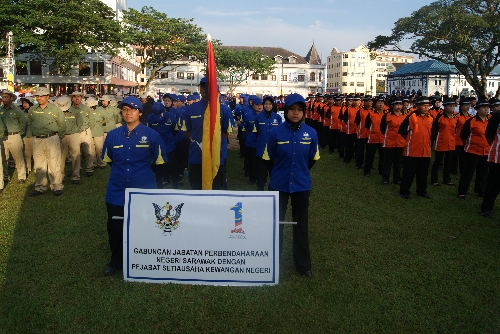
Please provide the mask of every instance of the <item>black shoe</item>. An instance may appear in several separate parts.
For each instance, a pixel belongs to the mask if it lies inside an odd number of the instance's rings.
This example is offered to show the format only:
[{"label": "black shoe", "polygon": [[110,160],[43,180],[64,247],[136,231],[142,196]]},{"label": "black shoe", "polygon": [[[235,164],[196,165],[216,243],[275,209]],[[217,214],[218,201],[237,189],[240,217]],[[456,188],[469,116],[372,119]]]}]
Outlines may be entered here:
[{"label": "black shoe", "polygon": [[410,199],[410,195],[406,194],[401,194],[401,198],[405,199],[406,200]]},{"label": "black shoe", "polygon": [[369,177],[371,175],[369,173],[365,173],[364,175],[365,177]]},{"label": "black shoe", "polygon": [[99,166],[100,169],[106,169],[107,167],[107,165],[103,165],[105,166]]},{"label": "black shoe", "polygon": [[420,196],[427,199],[432,199],[432,197],[427,193],[423,194],[418,196]]},{"label": "black shoe", "polygon": [[79,184],[80,180],[72,180],[72,183],[75,184]]},{"label": "black shoe", "polygon": [[489,218],[491,218],[490,211],[482,211],[481,215],[484,217]]},{"label": "black shoe", "polygon": [[71,177],[72,175],[72,173],[68,173],[67,172],[66,177]]},{"label": "black shoe", "polygon": [[107,267],[104,271],[102,275],[106,277],[114,275],[118,270],[118,269],[108,266]]},{"label": "black shoe", "polygon": [[54,192],[54,196],[60,196],[64,193],[63,192],[62,190],[57,190],[55,191]]},{"label": "black shoe", "polygon": [[308,278],[312,277],[312,274],[310,270],[308,270],[306,271],[300,272],[300,274]]},{"label": "black shoe", "polygon": [[26,182],[26,180],[19,180],[18,183],[21,184],[25,184]]},{"label": "black shoe", "polygon": [[458,198],[464,200],[466,199],[466,195],[458,195]]},{"label": "black shoe", "polygon": [[43,194],[43,192],[40,192],[36,190],[35,190],[28,195],[31,197],[35,197]]},{"label": "black shoe", "polygon": [[87,172],[86,175],[88,177],[92,177],[93,176],[93,172]]},{"label": "black shoe", "polygon": [[178,186],[183,186],[184,184],[184,182],[182,181],[178,181],[177,187]]}]

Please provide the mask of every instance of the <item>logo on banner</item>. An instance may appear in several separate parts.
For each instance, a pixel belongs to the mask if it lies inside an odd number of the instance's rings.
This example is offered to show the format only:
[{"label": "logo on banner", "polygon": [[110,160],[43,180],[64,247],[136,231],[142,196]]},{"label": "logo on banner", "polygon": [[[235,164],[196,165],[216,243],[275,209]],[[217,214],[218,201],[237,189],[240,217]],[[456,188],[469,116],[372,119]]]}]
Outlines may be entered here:
[{"label": "logo on banner", "polygon": [[234,229],[231,229],[229,238],[233,238],[246,239],[244,229],[243,231],[242,220],[243,217],[242,212],[242,202],[238,202],[235,206],[233,206],[230,210],[234,211],[235,215],[235,224]]},{"label": "logo on banner", "polygon": [[163,234],[170,233],[168,234],[172,235],[172,231],[177,229],[180,225],[179,219],[181,215],[181,210],[184,204],[184,203],[179,204],[174,208],[168,201],[165,206],[161,206],[152,202],[155,210],[156,222],[157,227],[163,231]]}]

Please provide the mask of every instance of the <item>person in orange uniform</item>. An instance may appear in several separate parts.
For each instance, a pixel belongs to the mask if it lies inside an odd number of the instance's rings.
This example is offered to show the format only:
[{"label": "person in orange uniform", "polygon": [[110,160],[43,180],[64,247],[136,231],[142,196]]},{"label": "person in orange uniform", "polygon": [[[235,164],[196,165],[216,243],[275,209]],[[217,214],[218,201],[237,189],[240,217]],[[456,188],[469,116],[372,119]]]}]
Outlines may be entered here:
[{"label": "person in orange uniform", "polygon": [[469,113],[470,105],[470,101],[466,96],[461,96],[459,104],[459,112],[456,116],[457,120],[455,135],[455,150],[452,161],[451,174],[456,175],[462,171],[462,157],[464,150],[464,145],[460,137],[460,133],[462,129],[465,122],[472,117]]},{"label": "person in orange uniform", "polygon": [[[457,118],[454,112],[456,105],[455,99],[449,97],[445,97],[443,103],[444,109],[443,113],[437,115],[434,121],[433,128],[433,136],[435,139],[435,159],[431,171],[431,184],[434,186],[439,186],[438,179],[439,170],[443,167],[443,184],[448,185],[454,185],[451,181],[451,168],[452,160],[455,149],[455,132],[457,125]],[[444,160],[444,167],[443,164],[443,158]]]},{"label": "person in orange uniform", "polygon": [[429,199],[433,198],[427,192],[427,179],[431,153],[431,137],[433,118],[429,115],[430,101],[427,97],[421,96],[416,101],[417,112],[409,114],[401,124],[398,132],[405,138],[405,145],[403,155],[403,168],[402,179],[400,185],[400,194],[403,199],[410,199],[410,188],[416,176],[416,189],[417,195]]},{"label": "person in orange uniform", "polygon": [[320,118],[319,109],[320,105],[322,102],[322,98],[321,94],[317,93],[315,96],[314,102],[312,104],[311,121],[311,125],[316,131],[317,133],[319,130],[319,126]]},{"label": "person in orange uniform", "polygon": [[482,198],[486,184],[488,169],[488,152],[490,148],[485,136],[485,133],[488,122],[489,104],[486,98],[480,98],[475,106],[476,116],[466,121],[461,131],[460,136],[464,142],[463,167],[460,178],[458,190],[458,199],[465,199],[474,173],[476,173],[474,192]]},{"label": "person in orange uniform", "polygon": [[443,109],[440,107],[441,103],[442,100],[440,96],[436,95],[431,97],[431,103],[432,105],[429,111],[430,116],[434,118],[432,119],[436,119],[437,116],[443,112]]},{"label": "person in orange uniform", "polygon": [[[383,160],[384,162],[382,145],[384,140],[383,132],[381,131],[380,126],[382,118],[385,114],[384,109],[384,105],[383,101],[377,101],[376,106],[374,111],[371,111],[367,114],[365,122],[365,127],[367,130],[368,134],[366,149],[366,155],[364,169],[364,176],[370,176],[370,173],[373,166],[375,154],[378,150],[379,161],[378,162],[378,171],[381,176],[383,169]],[[370,106],[374,103],[370,100]]]},{"label": "person in orange uniform", "polygon": [[364,99],[364,106],[358,110],[356,115],[355,122],[358,127],[356,147],[356,156],[355,154],[356,162],[356,169],[362,169],[364,162],[364,156],[366,144],[368,140],[368,130],[365,126],[365,124],[367,117],[373,110],[373,101],[371,96],[367,95]]},{"label": "person in orange uniform", "polygon": [[309,94],[306,103],[305,122],[305,123],[310,126],[311,126],[311,122],[313,109],[314,105],[313,106],[314,100],[314,96],[313,94]]},{"label": "person in orange uniform", "polygon": [[344,108],[343,119],[346,124],[346,135],[345,146],[344,163],[348,165],[354,156],[355,150],[355,144],[357,137],[357,132],[358,128],[354,121],[359,108],[360,100],[360,96],[352,96],[348,97],[348,101],[350,101],[350,105],[345,109]]},{"label": "person in orange uniform", "polygon": [[329,130],[329,152],[334,153],[335,148],[339,149],[340,126],[341,122],[339,118],[340,111],[342,107],[342,97],[338,95],[333,96],[334,102],[334,106],[330,107],[331,117],[330,115],[331,120]]},{"label": "person in orange uniform", "polygon": [[346,137],[347,133],[347,123],[344,119],[344,114],[351,103],[350,97],[346,97],[348,98],[343,99],[341,108],[339,114],[340,127],[339,142],[339,158],[344,160],[345,154]]},{"label": "person in orange uniform", "polygon": [[[326,105],[325,103],[322,107],[322,115],[323,113],[322,122],[323,120],[322,125],[323,125],[321,133],[322,135],[319,139],[320,143],[320,147],[324,148],[328,145],[330,145],[330,136],[331,114],[331,108],[333,107],[334,103],[334,99],[333,95],[325,95]],[[329,148],[330,152],[332,152],[332,148]]]},{"label": "person in orange uniform", "polygon": [[[400,125],[406,117],[402,112],[402,101],[400,97],[394,97],[391,102],[391,111],[382,117],[380,128],[384,136],[383,148],[384,152],[384,161],[382,175],[382,185],[388,185],[392,167],[393,170],[393,180],[394,184],[399,184],[401,181],[401,169],[403,154],[403,149],[405,145],[405,139],[398,133]],[[376,109],[378,104],[384,104],[383,96],[379,96],[376,101]]]},{"label": "person in orange uniform", "polygon": [[496,198],[500,192],[500,111],[500,100],[495,98],[489,100],[490,106],[490,110],[492,114],[486,128],[485,136],[490,146],[488,157],[488,165],[489,169],[483,199],[481,206],[481,214],[485,217],[489,218],[495,202]]}]

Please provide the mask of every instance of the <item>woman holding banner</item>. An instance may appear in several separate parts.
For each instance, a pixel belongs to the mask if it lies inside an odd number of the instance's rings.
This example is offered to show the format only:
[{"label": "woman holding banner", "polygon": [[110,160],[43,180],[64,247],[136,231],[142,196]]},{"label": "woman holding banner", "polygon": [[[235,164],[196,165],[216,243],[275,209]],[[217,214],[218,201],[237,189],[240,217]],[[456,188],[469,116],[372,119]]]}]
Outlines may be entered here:
[{"label": "woman holding banner", "polygon": [[[270,178],[269,191],[279,191],[279,220],[284,221],[289,197],[291,201],[293,221],[297,223],[293,227],[293,256],[296,268],[299,273],[307,277],[311,277],[311,264],[308,233],[308,212],[311,183],[310,170],[319,157],[318,138],[315,130],[303,122],[306,106],[304,98],[298,94],[290,94],[285,100],[285,122],[274,128],[268,133],[267,146],[262,159],[271,160],[274,164]],[[283,239],[283,225],[280,225],[279,233],[280,251],[281,255]]]}]

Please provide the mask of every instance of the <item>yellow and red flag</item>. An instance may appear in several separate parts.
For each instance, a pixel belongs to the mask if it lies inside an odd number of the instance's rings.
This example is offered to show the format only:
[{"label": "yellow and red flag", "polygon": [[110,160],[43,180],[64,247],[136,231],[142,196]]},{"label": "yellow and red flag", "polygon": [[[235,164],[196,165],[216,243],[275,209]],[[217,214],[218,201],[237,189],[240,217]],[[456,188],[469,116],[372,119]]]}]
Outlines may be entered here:
[{"label": "yellow and red flag", "polygon": [[212,44],[210,36],[208,36],[207,49],[207,69],[206,78],[207,80],[206,87],[208,94],[208,102],[204,114],[202,144],[202,190],[212,190],[212,183],[219,169],[220,165],[221,132],[220,117],[220,107],[219,94],[216,73],[216,68]]}]

